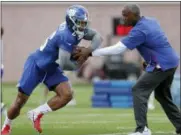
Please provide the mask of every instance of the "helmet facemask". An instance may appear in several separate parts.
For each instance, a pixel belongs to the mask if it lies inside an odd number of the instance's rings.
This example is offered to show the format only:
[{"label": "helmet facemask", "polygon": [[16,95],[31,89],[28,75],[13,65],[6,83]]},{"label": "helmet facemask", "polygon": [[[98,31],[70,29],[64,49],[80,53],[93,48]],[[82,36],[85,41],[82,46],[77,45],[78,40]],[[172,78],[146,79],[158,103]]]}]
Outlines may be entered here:
[{"label": "helmet facemask", "polygon": [[77,36],[78,36],[79,39],[83,38],[83,37],[85,33],[85,29],[87,28],[88,24],[88,19],[86,15],[85,16],[83,19],[80,19],[70,16],[70,20],[73,22],[74,26],[72,28]]}]

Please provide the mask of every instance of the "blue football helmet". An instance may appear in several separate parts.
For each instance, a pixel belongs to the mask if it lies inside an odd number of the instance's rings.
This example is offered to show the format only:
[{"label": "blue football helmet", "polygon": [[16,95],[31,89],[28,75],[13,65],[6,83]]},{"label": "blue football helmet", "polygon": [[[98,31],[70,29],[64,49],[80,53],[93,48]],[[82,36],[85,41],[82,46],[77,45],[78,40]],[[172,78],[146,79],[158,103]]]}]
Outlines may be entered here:
[{"label": "blue football helmet", "polygon": [[88,13],[87,9],[80,5],[74,5],[72,6],[67,9],[66,16],[66,21],[68,28],[72,30],[74,33],[75,34],[77,35],[79,39],[83,38],[83,37],[85,33],[85,29],[87,28],[88,24]]}]

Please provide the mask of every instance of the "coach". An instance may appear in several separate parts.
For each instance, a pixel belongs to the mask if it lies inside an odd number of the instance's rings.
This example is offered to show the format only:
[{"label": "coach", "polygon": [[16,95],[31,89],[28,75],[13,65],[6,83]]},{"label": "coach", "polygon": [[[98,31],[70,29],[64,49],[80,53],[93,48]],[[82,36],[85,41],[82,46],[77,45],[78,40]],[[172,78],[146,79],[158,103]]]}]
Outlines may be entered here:
[{"label": "coach", "polygon": [[98,49],[91,53],[90,48],[79,48],[75,57],[79,57],[78,61],[84,60],[82,58],[88,57],[88,55],[97,56],[114,55],[119,54],[127,50],[131,50],[136,49],[144,59],[147,64],[146,68],[146,72],[140,77],[135,85],[132,89],[134,106],[134,112],[136,124],[137,126],[134,133],[129,135],[151,135],[151,131],[148,127],[147,118],[147,105],[149,97],[153,90],[155,91],[155,96],[156,100],[160,103],[164,110],[167,116],[172,123],[176,129],[176,133],[181,134],[181,114],[179,110],[172,100],[171,93],[170,89],[176,69],[179,64],[179,57],[171,46],[165,34],[162,30],[159,24],[156,19],[148,17],[141,16],[140,12],[140,8],[135,4],[127,4],[122,11],[122,15],[124,19],[126,25],[133,26],[132,30],[130,31],[128,36],[121,40],[116,44],[109,47],[102,48]]}]

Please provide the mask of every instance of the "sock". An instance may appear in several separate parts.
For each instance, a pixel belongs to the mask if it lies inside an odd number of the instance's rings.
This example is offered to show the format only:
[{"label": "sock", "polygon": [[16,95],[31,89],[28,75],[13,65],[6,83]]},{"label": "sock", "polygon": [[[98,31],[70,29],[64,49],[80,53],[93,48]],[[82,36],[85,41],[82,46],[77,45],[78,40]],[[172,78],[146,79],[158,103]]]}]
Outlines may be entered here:
[{"label": "sock", "polygon": [[12,120],[9,119],[7,115],[4,122],[4,125],[11,125],[12,121]]},{"label": "sock", "polygon": [[44,104],[40,106],[33,110],[36,112],[39,113],[43,113],[44,114],[52,111],[52,110],[46,102],[45,104]]}]

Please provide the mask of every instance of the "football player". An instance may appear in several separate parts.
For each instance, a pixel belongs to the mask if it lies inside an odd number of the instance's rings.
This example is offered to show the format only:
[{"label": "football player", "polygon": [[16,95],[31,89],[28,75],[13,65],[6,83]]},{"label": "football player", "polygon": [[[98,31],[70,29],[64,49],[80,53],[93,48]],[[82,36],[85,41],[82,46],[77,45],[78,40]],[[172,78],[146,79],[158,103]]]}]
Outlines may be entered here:
[{"label": "football player", "polygon": [[[38,84],[42,82],[48,87],[48,89],[53,91],[57,94],[53,97],[46,103],[28,112],[28,117],[33,123],[34,128],[41,134],[42,130],[40,123],[41,118],[47,113],[58,110],[66,105],[72,98],[72,90],[69,84],[68,79],[63,73],[63,67],[67,63],[71,64],[73,69],[82,64],[83,63],[78,63],[72,59],[71,60],[71,55],[74,50],[80,42],[83,39],[92,41],[91,44],[92,51],[96,49],[101,43],[102,39],[99,33],[93,30],[88,27],[88,17],[89,17],[87,9],[82,6],[78,5],[73,5],[67,9],[66,13],[65,22],[59,25],[55,32],[54,32],[48,37],[43,45],[38,49],[34,52],[30,54],[26,61],[24,66],[24,70],[20,80],[17,86],[18,88],[18,92],[17,96],[15,100],[9,109],[8,113],[3,125],[2,129],[1,134],[4,135],[10,134],[12,126],[12,122],[20,113],[21,108],[22,108],[29,98],[31,94]],[[60,65],[55,62],[59,58],[59,62],[62,67],[58,66]],[[87,59],[82,59],[83,62]]]}]

